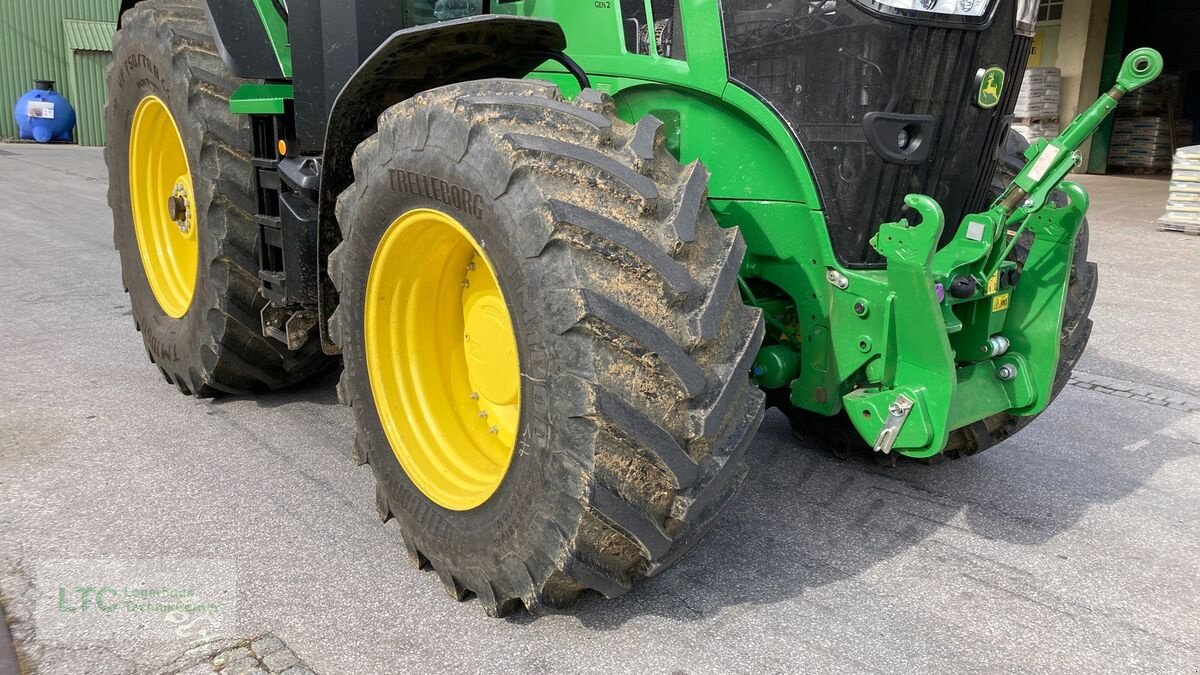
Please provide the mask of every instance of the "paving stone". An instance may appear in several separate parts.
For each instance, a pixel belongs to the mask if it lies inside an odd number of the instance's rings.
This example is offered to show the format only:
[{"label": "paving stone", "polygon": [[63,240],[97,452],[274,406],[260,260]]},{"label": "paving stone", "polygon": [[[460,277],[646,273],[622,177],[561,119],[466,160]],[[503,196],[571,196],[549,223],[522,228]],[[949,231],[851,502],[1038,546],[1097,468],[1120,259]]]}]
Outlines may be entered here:
[{"label": "paving stone", "polygon": [[255,640],[251,644],[251,649],[257,657],[262,658],[268,655],[286,648],[284,644],[278,637],[272,636],[268,636]]},{"label": "paving stone", "polygon": [[292,666],[296,665],[301,661],[289,650],[286,649],[272,653],[262,659],[263,664],[272,671],[282,671]]},{"label": "paving stone", "polygon": [[295,666],[283,672],[279,675],[316,675],[315,672],[303,666]]},{"label": "paving stone", "polygon": [[207,663],[202,663],[183,670],[173,671],[175,675],[210,675],[214,672],[212,666]]},{"label": "paving stone", "polygon": [[1200,412],[1200,400],[1181,393],[1165,390],[1155,390],[1140,384],[1115,379],[1076,373],[1067,382],[1072,386],[1102,394],[1132,399],[1139,402],[1188,413]]},{"label": "paving stone", "polygon": [[212,663],[214,666],[223,667],[240,659],[251,656],[251,652],[250,648],[246,646],[242,646],[224,652],[213,658]]},{"label": "paving stone", "polygon": [[221,671],[222,675],[247,675],[253,671],[262,672],[259,661],[251,656],[246,656],[236,660],[227,662],[228,664]]},{"label": "paving stone", "polygon": [[211,672],[211,659],[220,653],[247,644],[246,641],[235,639],[221,639],[202,644],[187,650],[184,654],[171,663],[161,667],[163,671],[172,673],[184,671],[198,665],[202,665],[206,668],[207,672]]}]

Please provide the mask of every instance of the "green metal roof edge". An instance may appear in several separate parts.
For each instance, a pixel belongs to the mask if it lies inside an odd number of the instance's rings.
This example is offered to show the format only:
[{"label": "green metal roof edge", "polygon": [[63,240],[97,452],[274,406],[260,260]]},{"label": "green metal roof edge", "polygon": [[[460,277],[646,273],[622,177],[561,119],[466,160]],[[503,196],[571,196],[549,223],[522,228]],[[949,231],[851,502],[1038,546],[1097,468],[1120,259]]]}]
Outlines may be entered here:
[{"label": "green metal roof edge", "polygon": [[63,19],[63,27],[65,40],[68,50],[77,51],[91,51],[110,52],[112,48],[112,39],[117,27],[117,23],[71,19]]}]

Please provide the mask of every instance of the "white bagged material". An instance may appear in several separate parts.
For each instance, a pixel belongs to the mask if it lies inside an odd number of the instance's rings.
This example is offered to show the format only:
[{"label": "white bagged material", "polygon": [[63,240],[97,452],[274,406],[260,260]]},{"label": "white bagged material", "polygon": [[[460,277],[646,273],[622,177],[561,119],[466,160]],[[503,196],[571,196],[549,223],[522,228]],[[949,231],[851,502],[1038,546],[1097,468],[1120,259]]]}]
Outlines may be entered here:
[{"label": "white bagged material", "polygon": [[1200,146],[1181,147],[1176,151],[1173,167],[1173,172],[1165,215],[1157,221],[1163,226],[1159,229],[1181,231],[1200,234],[1200,177]]},{"label": "white bagged material", "polygon": [[1165,169],[1171,167],[1171,122],[1166,116],[1150,116],[1148,117],[1130,117],[1118,118],[1115,122],[1109,153],[1109,163],[1114,166]]},{"label": "white bagged material", "polygon": [[1061,99],[1061,72],[1056,68],[1030,68],[1025,73],[1013,114],[1017,118],[1030,121],[1056,119],[1059,115],[1059,106]]},{"label": "white bagged material", "polygon": [[1060,132],[1060,126],[1058,122],[1054,121],[1043,121],[1039,120],[1030,122],[1026,124],[1017,123],[1012,125],[1012,129],[1024,137],[1031,143],[1043,138],[1048,139],[1056,138]]}]

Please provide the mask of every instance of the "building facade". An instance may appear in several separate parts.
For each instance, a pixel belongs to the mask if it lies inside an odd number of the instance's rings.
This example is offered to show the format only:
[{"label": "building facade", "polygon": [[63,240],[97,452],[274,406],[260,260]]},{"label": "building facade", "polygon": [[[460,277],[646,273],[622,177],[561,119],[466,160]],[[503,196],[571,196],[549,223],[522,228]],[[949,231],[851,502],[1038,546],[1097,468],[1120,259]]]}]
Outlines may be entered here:
[{"label": "building facade", "polygon": [[76,141],[85,145],[103,145],[105,141],[102,110],[105,97],[105,71],[111,59],[111,41],[120,0],[3,0],[0,4],[0,99],[5,102],[5,114],[0,117],[0,139],[16,138],[17,130],[12,114],[13,105],[24,93],[33,88],[34,80],[53,80],[58,91],[68,98],[77,112]]}]

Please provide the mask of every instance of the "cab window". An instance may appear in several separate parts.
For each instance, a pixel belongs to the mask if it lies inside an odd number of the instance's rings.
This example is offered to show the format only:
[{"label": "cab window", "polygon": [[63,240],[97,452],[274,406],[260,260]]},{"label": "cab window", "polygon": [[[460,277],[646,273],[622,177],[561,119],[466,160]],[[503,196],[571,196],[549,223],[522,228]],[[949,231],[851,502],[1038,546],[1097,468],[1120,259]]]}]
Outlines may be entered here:
[{"label": "cab window", "polygon": [[477,15],[483,13],[483,0],[405,0],[404,4],[405,18],[405,24],[410,26],[427,24]]},{"label": "cab window", "polygon": [[652,16],[647,17],[647,3],[643,0],[621,0],[621,6],[624,29],[626,51],[635,54],[650,54],[652,49],[650,36],[652,30],[658,55],[683,60],[685,56],[682,27],[680,19],[679,0],[651,0],[650,5]]}]

